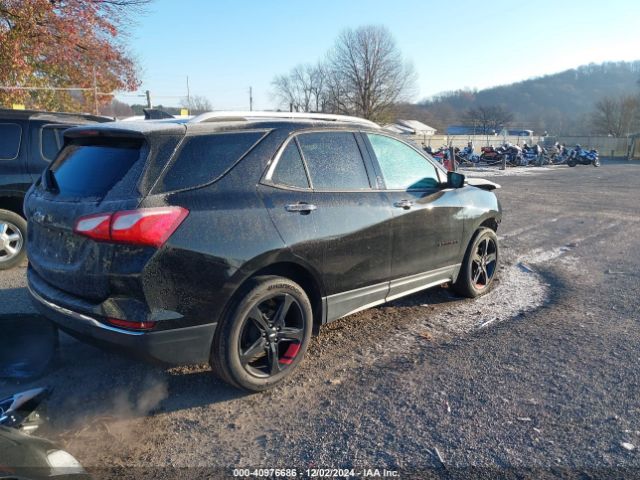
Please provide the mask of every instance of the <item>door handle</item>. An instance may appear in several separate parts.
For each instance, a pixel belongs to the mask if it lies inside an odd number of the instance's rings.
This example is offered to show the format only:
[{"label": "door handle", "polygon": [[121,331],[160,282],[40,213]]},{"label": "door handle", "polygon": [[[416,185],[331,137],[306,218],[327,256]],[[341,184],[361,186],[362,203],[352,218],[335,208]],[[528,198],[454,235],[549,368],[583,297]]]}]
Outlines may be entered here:
[{"label": "door handle", "polygon": [[415,203],[409,200],[400,200],[402,201],[395,202],[394,205],[395,207],[402,208],[407,210],[411,208],[414,204]]},{"label": "door handle", "polygon": [[285,210],[289,212],[297,212],[305,214],[317,209],[316,205],[301,202],[296,204],[290,204],[285,206]]}]

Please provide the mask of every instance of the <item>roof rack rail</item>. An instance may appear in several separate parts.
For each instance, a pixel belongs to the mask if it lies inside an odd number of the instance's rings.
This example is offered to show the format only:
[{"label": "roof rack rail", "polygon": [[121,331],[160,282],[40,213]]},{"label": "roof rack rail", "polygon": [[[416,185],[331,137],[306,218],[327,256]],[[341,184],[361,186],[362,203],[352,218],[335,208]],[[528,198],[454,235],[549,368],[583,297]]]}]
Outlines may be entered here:
[{"label": "roof rack rail", "polygon": [[380,128],[378,124],[362,118],[350,116],[321,113],[280,112],[256,111],[216,111],[214,112],[207,112],[190,119],[188,123],[202,123],[213,122],[236,121],[247,121],[257,119],[289,119],[327,121],[332,121],[357,124],[370,127]]}]

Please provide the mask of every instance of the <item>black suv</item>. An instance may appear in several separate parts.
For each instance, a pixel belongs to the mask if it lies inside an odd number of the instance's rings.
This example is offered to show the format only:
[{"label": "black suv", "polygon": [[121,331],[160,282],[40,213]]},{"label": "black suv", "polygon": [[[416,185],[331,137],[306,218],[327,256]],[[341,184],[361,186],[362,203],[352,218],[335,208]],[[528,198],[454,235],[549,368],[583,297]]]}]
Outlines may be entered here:
[{"label": "black suv", "polygon": [[24,239],[26,235],[26,222],[22,216],[22,207],[25,193],[34,181],[56,156],[62,145],[62,132],[70,127],[88,123],[109,121],[109,118],[88,115],[51,113],[44,112],[0,109],[0,270],[11,268],[21,262],[24,257]]},{"label": "black suv", "polygon": [[254,391],[270,387],[288,376],[302,360],[313,330],[332,320],[434,286],[449,283],[462,295],[473,297],[489,290],[498,264],[497,228],[502,213],[489,181],[481,188],[465,184],[463,175],[445,171],[422,151],[365,120],[334,116],[291,114],[236,115],[219,113],[203,115],[183,124],[173,121],[105,124],[66,130],[63,151],[30,190],[24,206],[28,217],[28,285],[37,306],[62,329],[86,341],[123,348],[131,352],[168,363],[210,362],[216,372],[231,384]]}]

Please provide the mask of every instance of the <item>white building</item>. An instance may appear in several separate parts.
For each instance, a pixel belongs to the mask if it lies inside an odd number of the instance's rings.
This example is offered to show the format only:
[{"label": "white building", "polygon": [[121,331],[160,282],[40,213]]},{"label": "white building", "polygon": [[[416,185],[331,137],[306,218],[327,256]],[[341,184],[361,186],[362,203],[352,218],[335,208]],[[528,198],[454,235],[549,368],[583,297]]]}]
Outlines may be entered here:
[{"label": "white building", "polygon": [[384,128],[397,134],[426,136],[430,136],[436,133],[437,130],[417,120],[410,120],[398,119],[395,123],[384,125]]}]

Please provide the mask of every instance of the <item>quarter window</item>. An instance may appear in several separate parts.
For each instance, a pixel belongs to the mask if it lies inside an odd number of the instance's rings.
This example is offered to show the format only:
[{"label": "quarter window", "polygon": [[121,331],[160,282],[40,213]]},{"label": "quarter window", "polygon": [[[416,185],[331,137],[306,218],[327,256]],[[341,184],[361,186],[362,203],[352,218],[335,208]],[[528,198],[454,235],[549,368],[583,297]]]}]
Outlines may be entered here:
[{"label": "quarter window", "polygon": [[175,161],[165,174],[162,186],[165,191],[187,188],[191,188],[209,183],[218,179],[237,163],[266,133],[262,131],[250,131],[248,132],[226,133],[193,136],[187,138]]},{"label": "quarter window", "polygon": [[319,190],[350,190],[369,189],[370,185],[363,159],[353,133],[347,132],[322,132],[320,133],[309,133],[300,135],[298,139],[309,173],[313,188]]},{"label": "quarter window", "polygon": [[428,160],[412,148],[399,141],[387,136],[374,134],[367,134],[381,170],[387,189],[396,190],[418,190],[434,188],[440,185],[436,169]]},{"label": "quarter window", "polygon": [[10,160],[16,158],[19,151],[21,139],[21,133],[22,131],[20,125],[11,123],[0,124],[0,160]]},{"label": "quarter window", "polygon": [[275,170],[271,178],[274,183],[289,186],[304,188],[309,188],[309,184],[302,159],[295,141],[291,141],[284,150],[279,159]]}]

